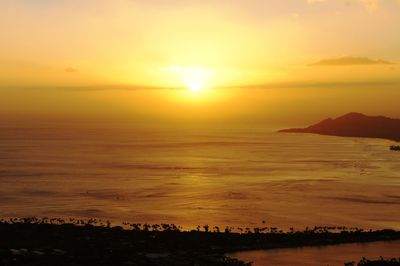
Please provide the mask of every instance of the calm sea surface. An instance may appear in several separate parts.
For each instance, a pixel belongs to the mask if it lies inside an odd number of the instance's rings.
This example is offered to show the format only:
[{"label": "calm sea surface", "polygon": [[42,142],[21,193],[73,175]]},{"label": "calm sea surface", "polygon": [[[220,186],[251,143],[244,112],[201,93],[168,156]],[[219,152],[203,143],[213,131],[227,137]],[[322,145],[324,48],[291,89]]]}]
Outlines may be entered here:
[{"label": "calm sea surface", "polygon": [[292,248],[241,252],[234,254],[230,254],[230,256],[249,262],[249,261],[253,262],[253,266],[294,266],[343,266],[345,263],[354,261],[357,264],[363,257],[367,257],[370,260],[379,260],[381,256],[385,259],[400,258],[400,241],[384,241],[382,242],[358,243],[336,245],[317,247]]},{"label": "calm sea surface", "polygon": [[31,216],[99,218],[120,222],[125,221],[155,223],[165,222],[178,224],[188,228],[206,224],[224,226],[260,226],[264,220],[267,226],[275,226],[283,229],[291,227],[302,229],[307,226],[322,225],[341,225],[368,228],[400,228],[400,153],[389,151],[390,141],[373,139],[346,138],[301,134],[280,134],[265,130],[235,130],[227,128],[220,130],[151,130],[96,128],[91,129],[39,127],[35,128],[19,127],[2,127],[0,131],[0,217]]}]

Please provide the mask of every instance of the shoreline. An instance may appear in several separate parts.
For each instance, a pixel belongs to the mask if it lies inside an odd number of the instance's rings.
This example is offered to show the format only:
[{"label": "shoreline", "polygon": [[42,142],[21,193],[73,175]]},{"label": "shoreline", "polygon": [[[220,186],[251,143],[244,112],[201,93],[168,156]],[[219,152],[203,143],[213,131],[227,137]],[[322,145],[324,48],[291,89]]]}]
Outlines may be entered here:
[{"label": "shoreline", "polygon": [[245,233],[221,232],[212,232],[203,227],[203,230],[181,231],[177,225],[142,225],[136,224],[129,230],[118,226],[112,227],[110,223],[102,226],[92,224],[94,219],[78,224],[67,223],[60,219],[50,219],[22,218],[24,219],[1,220],[0,225],[0,235],[8,241],[0,242],[0,265],[7,265],[35,265],[210,265],[243,266],[252,264],[227,257],[228,253],[251,250],[321,246],[349,243],[372,242],[386,240],[400,240],[400,231],[389,230],[369,231],[362,230],[333,232],[319,227],[302,231],[282,232],[278,231],[264,233],[257,230]]}]

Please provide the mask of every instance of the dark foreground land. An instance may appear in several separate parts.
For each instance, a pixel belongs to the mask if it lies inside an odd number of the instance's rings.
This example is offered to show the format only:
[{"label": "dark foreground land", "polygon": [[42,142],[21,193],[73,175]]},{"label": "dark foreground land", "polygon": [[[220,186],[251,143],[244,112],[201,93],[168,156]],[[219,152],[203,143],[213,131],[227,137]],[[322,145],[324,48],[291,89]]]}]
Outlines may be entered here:
[{"label": "dark foreground land", "polygon": [[[225,257],[225,253],[243,250],[281,248],[305,246],[315,246],[357,242],[365,242],[385,240],[400,240],[400,232],[391,230],[371,231],[366,231],[355,229],[349,230],[342,228],[314,228],[299,232],[293,231],[284,233],[273,228],[255,228],[244,233],[233,233],[228,229],[221,233],[217,227],[211,233],[208,226],[191,231],[182,231],[174,225],[153,225],[125,224],[125,230],[121,227],[111,227],[109,223],[99,224],[94,220],[85,221],[75,220],[66,221],[58,219],[14,219],[0,222],[0,265],[32,265],[36,266],[57,265],[108,265],[196,265],[201,266],[226,265],[235,265],[239,266],[252,264]],[[384,261],[371,261],[363,260],[358,265],[400,265],[400,260]]]}]

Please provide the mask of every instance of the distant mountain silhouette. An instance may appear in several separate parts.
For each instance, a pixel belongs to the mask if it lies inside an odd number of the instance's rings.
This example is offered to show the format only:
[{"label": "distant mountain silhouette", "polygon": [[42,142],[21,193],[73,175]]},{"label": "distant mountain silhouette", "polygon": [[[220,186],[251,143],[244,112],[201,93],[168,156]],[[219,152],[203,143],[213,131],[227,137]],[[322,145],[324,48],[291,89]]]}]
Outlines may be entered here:
[{"label": "distant mountain silhouette", "polygon": [[333,119],[329,118],[318,123],[305,128],[296,128],[280,130],[279,132],[294,133],[310,133],[337,136],[357,137],[374,138],[380,138],[398,141],[400,141],[400,119],[394,119],[382,116],[369,116],[359,113],[352,112],[340,117]]}]

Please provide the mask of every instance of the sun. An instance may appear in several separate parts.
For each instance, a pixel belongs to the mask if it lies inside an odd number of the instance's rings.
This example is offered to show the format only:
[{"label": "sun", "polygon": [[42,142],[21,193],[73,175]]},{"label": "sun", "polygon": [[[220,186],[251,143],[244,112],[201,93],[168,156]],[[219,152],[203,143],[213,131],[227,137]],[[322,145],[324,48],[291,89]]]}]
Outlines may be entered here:
[{"label": "sun", "polygon": [[178,81],[182,86],[186,88],[191,92],[198,93],[206,89],[211,87],[212,72],[210,69],[198,67],[169,67],[170,71],[175,74],[178,79]]},{"label": "sun", "polygon": [[197,81],[193,81],[186,84],[187,88],[191,90],[193,92],[198,92],[202,90],[203,88],[204,90],[204,84],[200,83],[202,82]]}]

